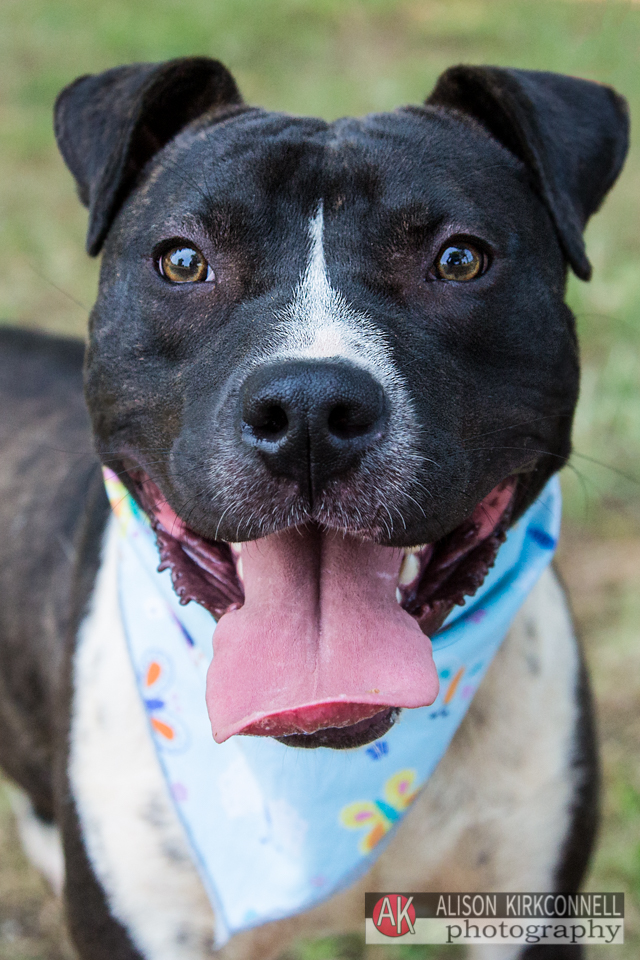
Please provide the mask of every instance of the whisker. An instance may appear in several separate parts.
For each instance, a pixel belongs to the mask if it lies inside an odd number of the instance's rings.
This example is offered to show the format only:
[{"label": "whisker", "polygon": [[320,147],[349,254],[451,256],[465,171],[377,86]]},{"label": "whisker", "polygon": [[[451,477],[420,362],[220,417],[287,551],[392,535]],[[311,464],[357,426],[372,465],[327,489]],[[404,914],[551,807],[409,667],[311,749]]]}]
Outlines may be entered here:
[{"label": "whisker", "polygon": [[504,432],[522,427],[529,426],[532,424],[560,418],[573,417],[573,411],[567,411],[534,418],[510,424],[506,424],[493,430],[482,433],[474,434],[462,438],[461,442],[466,443],[467,441]]},{"label": "whisker", "polygon": [[571,456],[576,456],[582,459],[609,470],[627,481],[635,485],[640,485],[640,479],[637,478],[616,467],[599,460],[595,458],[578,452],[574,450]]},{"label": "whisker", "polygon": [[39,271],[30,260],[26,260],[26,264],[37,277],[49,285],[66,298],[77,306],[88,316],[90,312],[89,308],[64,289],[60,287],[44,274]]}]

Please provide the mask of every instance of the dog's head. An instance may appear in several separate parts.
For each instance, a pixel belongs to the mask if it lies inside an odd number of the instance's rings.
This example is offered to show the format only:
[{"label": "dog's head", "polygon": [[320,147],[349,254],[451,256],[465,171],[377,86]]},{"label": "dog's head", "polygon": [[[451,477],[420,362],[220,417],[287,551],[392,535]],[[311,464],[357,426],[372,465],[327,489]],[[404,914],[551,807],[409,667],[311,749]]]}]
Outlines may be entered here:
[{"label": "dog's head", "polygon": [[90,213],[88,252],[104,251],[98,301],[92,313],[85,386],[100,457],[118,472],[155,524],[161,555],[183,600],[196,599],[219,617],[207,696],[216,740],[238,733],[277,736],[296,746],[355,746],[378,737],[402,708],[430,704],[438,691],[428,635],[482,582],[509,525],[522,513],[569,456],[571,423],[578,390],[578,357],[573,317],[564,302],[567,263],[585,280],[590,274],[581,231],[615,180],[627,149],[625,102],[607,87],[554,74],[460,66],[445,72],[425,106],[331,123],[244,106],[231,75],[214,60],[186,59],[159,65],[135,65],[80,79],[61,93],[55,110],[58,142]]}]

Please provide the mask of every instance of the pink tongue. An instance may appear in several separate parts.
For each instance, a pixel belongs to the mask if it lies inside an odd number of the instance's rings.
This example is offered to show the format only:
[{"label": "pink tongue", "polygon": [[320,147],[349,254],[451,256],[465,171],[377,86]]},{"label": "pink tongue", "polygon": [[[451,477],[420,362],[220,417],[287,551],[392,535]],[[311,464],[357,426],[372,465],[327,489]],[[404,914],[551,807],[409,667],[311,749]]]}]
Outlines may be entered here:
[{"label": "pink tongue", "polygon": [[214,657],[207,677],[207,703],[214,739],[221,743],[234,734],[283,736],[354,724],[392,707],[418,707],[431,704],[438,694],[438,677],[431,653],[431,644],[414,619],[399,606],[395,597],[402,552],[311,528],[287,530],[241,546],[241,566],[246,598],[243,607],[223,615],[214,632]]}]

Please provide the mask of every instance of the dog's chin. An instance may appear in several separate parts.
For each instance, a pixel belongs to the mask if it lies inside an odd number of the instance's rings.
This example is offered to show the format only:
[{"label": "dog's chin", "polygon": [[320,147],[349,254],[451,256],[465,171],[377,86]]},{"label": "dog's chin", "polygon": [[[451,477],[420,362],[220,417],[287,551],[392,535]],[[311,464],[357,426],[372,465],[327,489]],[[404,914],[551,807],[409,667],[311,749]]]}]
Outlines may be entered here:
[{"label": "dog's chin", "polygon": [[278,741],[288,746],[303,748],[311,748],[324,747],[334,749],[351,749],[363,746],[372,742],[385,735],[394,724],[400,715],[400,708],[392,707],[375,714],[374,716],[344,727],[327,727],[310,734],[295,734],[273,737]]},{"label": "dog's chin", "polygon": [[161,569],[169,568],[182,604],[194,600],[209,610],[218,622],[214,636],[214,657],[208,674],[207,701],[214,739],[219,743],[235,735],[270,736],[289,747],[347,749],[362,746],[384,736],[404,709],[430,705],[438,694],[438,681],[429,638],[439,629],[451,609],[476,592],[493,564],[511,519],[517,478],[512,475],[492,489],[465,521],[439,541],[410,548],[385,547],[311,524],[278,532],[255,542],[236,544],[206,540],[187,527],[168,505],[160,491],[141,469],[132,474],[138,498],[151,520],[161,553]]}]

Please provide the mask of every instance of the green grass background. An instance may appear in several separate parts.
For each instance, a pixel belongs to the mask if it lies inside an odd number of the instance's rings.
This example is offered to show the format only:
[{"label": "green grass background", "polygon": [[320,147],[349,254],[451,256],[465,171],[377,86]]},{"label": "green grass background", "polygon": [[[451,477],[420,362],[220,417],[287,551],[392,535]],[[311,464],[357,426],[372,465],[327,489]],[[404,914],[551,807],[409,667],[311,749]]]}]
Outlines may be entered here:
[{"label": "green grass background", "polygon": [[[588,251],[595,270],[590,285],[570,278],[568,299],[577,316],[582,346],[583,380],[575,431],[575,453],[563,479],[567,522],[561,565],[570,586],[592,665],[604,747],[605,817],[601,846],[589,883],[591,889],[622,889],[629,895],[630,911],[625,948],[592,949],[590,957],[640,956],[640,597],[640,151],[633,139],[633,123],[640,118],[640,3],[623,0],[195,0],[0,0],[0,321],[82,335],[96,288],[98,264],[84,255],[85,212],[77,202],[72,181],[56,151],[51,128],[51,106],[59,89],[78,75],[133,60],[157,60],[189,54],[207,54],[221,59],[234,72],[246,100],[272,108],[333,118],[344,114],[383,110],[424,99],[442,70],[456,62],[487,63],[560,71],[612,84],[629,99],[632,116],[632,149],[623,175],[587,232]],[[20,859],[8,814],[0,805],[0,960],[62,956],[55,909]],[[296,955],[308,960],[362,956],[362,942],[349,939],[302,946]],[[368,948],[371,957],[436,957],[438,951],[419,948]]]}]

